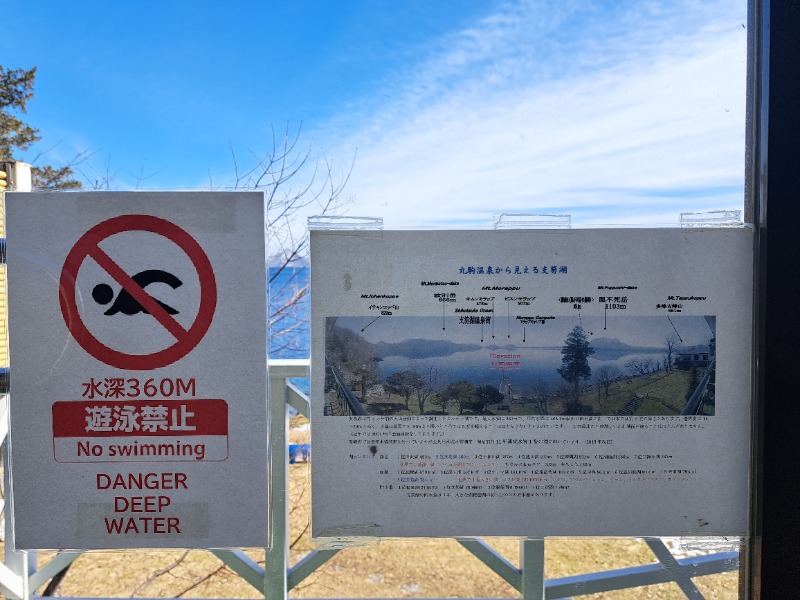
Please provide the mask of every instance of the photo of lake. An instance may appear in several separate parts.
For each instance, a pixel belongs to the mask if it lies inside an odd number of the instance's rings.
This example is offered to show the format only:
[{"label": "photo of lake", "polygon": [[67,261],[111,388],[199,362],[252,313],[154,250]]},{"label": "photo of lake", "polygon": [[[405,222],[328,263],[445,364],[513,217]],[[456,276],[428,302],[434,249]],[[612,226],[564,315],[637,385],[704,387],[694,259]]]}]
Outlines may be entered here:
[{"label": "photo of lake", "polygon": [[[716,319],[712,316],[668,315],[647,317],[554,317],[521,324],[518,320],[497,318],[476,325],[458,317],[339,317],[326,319],[326,354],[329,362],[363,408],[372,402],[389,404],[368,414],[413,413],[414,397],[417,414],[493,414],[518,412],[522,414],[641,414],[682,414],[696,387],[703,381],[703,414],[713,414],[713,405],[709,401],[713,386],[713,368],[716,352]],[[427,393],[424,403],[418,400]]]}]

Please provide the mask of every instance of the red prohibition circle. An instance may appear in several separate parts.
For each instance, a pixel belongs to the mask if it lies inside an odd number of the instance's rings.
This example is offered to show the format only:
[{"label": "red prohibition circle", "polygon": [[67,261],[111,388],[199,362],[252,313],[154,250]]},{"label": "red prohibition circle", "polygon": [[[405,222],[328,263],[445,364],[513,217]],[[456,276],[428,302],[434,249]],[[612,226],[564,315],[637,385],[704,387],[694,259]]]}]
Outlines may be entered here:
[{"label": "red prohibition circle", "polygon": [[[102,222],[89,229],[76,243],[67,255],[61,272],[59,288],[59,298],[62,315],[72,336],[85,351],[98,360],[113,367],[128,370],[151,370],[167,366],[181,359],[194,349],[206,334],[213,319],[217,298],[216,283],[212,266],[207,256],[196,240],[175,224],[161,218],[148,215],[122,215]],[[165,237],[180,247],[190,259],[198,274],[201,294],[198,314],[189,329],[185,329],[170,315],[99,247],[99,243],[111,236],[128,231],[146,231]],[[176,338],[176,343],[164,349],[147,355],[129,354],[112,349],[95,338],[82,321],[77,305],[76,284],[78,270],[88,256],[94,260]]]}]

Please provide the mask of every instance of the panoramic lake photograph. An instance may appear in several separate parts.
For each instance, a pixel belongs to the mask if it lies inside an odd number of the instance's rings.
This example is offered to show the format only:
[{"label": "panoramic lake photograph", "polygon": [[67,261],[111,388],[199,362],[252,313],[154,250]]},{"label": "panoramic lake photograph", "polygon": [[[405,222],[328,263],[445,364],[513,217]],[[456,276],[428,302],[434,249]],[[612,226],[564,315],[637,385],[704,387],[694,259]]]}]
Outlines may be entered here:
[{"label": "panoramic lake photograph", "polygon": [[543,317],[537,320],[487,319],[478,324],[459,317],[328,317],[325,326],[325,414],[332,416],[369,415],[432,415],[451,416],[494,415],[641,416],[714,415],[715,407],[716,317],[666,315],[642,317]]}]

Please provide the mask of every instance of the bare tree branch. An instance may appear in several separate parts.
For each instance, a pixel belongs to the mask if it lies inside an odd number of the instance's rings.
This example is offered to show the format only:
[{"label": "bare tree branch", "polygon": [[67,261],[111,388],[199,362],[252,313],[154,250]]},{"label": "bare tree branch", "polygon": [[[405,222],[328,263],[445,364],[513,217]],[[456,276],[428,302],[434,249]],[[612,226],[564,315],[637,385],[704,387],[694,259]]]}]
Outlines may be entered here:
[{"label": "bare tree branch", "polygon": [[168,565],[160,569],[154,571],[139,585],[131,592],[131,597],[135,596],[162,576],[169,573],[186,559],[190,551],[186,550],[174,561]]},{"label": "bare tree branch", "polygon": [[190,585],[174,596],[179,599],[189,592],[195,589],[204,583],[208,581],[221,572],[225,570],[230,570],[223,563],[215,569],[194,582]]},{"label": "bare tree branch", "polygon": [[266,233],[271,256],[269,278],[271,300],[270,325],[272,349],[278,351],[292,349],[293,335],[303,323],[296,320],[300,303],[307,301],[307,283],[298,283],[296,273],[287,276],[286,272],[302,262],[308,250],[308,241],[303,217],[331,213],[341,208],[343,191],[352,173],[355,159],[345,168],[338,168],[323,152],[315,153],[312,140],[304,145],[302,139],[302,124],[294,130],[288,124],[281,130],[271,129],[271,146],[265,153],[247,152],[248,158],[243,164],[230,139],[229,144],[234,170],[234,189],[262,190],[265,194],[266,214]]}]

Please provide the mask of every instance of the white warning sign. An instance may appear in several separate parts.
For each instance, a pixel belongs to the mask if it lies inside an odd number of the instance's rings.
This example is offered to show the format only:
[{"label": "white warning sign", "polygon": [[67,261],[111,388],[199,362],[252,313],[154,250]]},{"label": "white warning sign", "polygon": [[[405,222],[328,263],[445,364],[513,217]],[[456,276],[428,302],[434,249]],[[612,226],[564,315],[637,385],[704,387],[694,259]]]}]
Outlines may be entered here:
[{"label": "white warning sign", "polygon": [[11,471],[14,500],[16,549],[152,547],[156,548],[267,546],[266,286],[263,194],[257,193],[93,193],[89,194],[7,194],[7,208],[10,354],[15,377],[11,397]]}]

